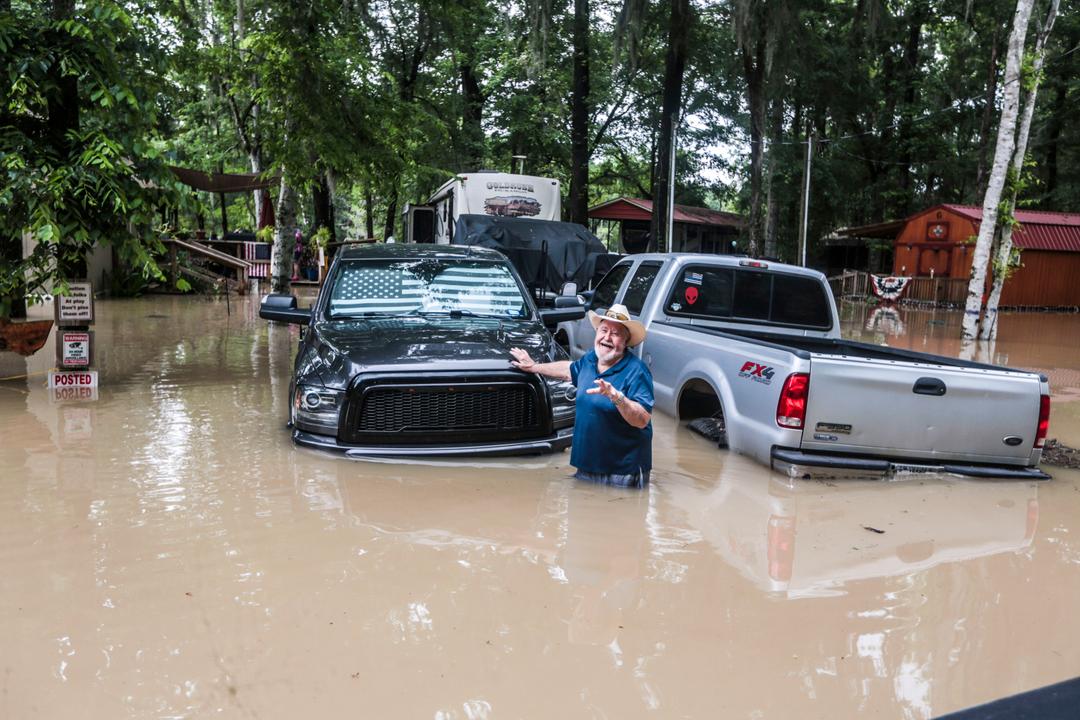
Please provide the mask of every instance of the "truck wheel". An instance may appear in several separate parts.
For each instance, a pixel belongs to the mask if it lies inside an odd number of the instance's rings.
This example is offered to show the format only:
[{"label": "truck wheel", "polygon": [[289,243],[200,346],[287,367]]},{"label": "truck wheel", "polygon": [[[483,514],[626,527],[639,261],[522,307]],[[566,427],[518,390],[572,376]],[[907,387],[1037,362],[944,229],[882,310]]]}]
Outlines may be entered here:
[{"label": "truck wheel", "polygon": [[728,447],[722,404],[710,385],[702,380],[693,380],[685,386],[679,397],[678,408],[678,417],[682,420],[688,420],[687,428],[692,431],[716,442],[721,449]]},{"label": "truck wheel", "polygon": [[700,418],[690,421],[686,427],[692,431],[712,441],[716,442],[719,449],[726,449],[728,446],[726,428],[722,414],[718,417]]}]

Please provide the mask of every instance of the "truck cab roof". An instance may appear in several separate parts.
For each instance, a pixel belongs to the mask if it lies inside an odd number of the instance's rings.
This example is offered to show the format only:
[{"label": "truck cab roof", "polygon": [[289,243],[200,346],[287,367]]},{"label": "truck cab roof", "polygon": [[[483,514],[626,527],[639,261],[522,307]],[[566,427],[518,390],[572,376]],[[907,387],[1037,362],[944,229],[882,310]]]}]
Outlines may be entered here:
[{"label": "truck cab roof", "polygon": [[817,270],[770,260],[757,259],[744,255],[706,255],[698,253],[643,253],[625,256],[621,261],[647,261],[662,262],[672,260],[717,265],[731,267],[747,267],[753,269],[771,270],[817,278],[825,277],[822,273]]}]

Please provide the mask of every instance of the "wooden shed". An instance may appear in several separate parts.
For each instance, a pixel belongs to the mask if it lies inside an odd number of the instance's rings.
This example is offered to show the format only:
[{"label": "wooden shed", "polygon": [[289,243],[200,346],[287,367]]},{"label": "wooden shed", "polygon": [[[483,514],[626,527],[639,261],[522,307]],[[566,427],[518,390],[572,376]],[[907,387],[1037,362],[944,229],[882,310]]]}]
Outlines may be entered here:
[{"label": "wooden shed", "polygon": [[[734,243],[745,223],[741,215],[704,208],[675,204],[672,252],[734,253]],[[624,253],[638,253],[656,250],[650,243],[649,235],[652,212],[652,200],[621,197],[592,207],[588,214],[594,225],[594,232],[604,240],[604,235],[597,226],[601,223],[618,226],[619,247],[616,251]]]},{"label": "wooden shed", "polygon": [[[894,239],[893,275],[920,278],[911,288],[932,286],[923,280],[933,279],[934,296],[925,298],[955,302],[966,294],[966,283],[970,277],[975,242],[981,222],[981,207],[944,203],[915,214],[902,221],[842,230],[843,234],[855,237],[880,237],[891,235]],[[1002,293],[1001,305],[1005,307],[1080,307],[1080,214],[1069,213],[1017,210],[1015,216],[1020,225],[1013,232],[1013,244],[1021,250],[1020,265],[1006,283]]]}]

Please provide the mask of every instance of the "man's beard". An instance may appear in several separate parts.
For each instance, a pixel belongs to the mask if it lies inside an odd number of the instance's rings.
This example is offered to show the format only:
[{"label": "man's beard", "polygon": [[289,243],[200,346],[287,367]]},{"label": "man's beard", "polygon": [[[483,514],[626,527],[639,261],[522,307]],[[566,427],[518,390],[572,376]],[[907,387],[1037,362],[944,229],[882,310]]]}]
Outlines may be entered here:
[{"label": "man's beard", "polygon": [[603,363],[608,365],[616,363],[623,353],[614,348],[605,346],[599,343],[596,343],[595,350],[599,360]]}]

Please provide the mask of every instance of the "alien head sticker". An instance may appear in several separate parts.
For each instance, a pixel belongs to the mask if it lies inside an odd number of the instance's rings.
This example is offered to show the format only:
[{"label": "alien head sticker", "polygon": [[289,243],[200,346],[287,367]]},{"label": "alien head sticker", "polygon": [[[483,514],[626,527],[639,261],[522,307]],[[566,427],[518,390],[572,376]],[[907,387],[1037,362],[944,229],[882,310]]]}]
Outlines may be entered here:
[{"label": "alien head sticker", "polygon": [[697,301],[699,297],[699,291],[697,287],[693,286],[688,286],[685,290],[685,299],[689,305],[694,305]]}]

